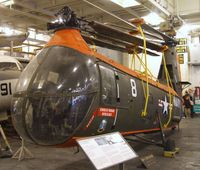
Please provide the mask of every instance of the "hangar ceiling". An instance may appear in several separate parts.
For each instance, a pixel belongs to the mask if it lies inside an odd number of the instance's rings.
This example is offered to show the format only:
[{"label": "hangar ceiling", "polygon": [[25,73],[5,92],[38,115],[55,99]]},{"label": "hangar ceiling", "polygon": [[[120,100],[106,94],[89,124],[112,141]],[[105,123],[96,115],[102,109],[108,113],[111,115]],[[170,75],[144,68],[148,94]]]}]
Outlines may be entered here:
[{"label": "hangar ceiling", "polygon": [[[54,13],[63,7],[67,5],[73,9],[77,14],[78,16],[85,17],[88,19],[95,20],[102,22],[116,22],[119,24],[124,24],[104,12],[93,7],[87,3],[83,0],[0,0],[0,26],[8,26],[14,28],[20,29],[26,31],[26,29],[30,27],[40,30],[46,30],[46,23],[54,17]],[[151,12],[155,12],[159,14],[163,19],[168,19],[170,15],[174,15],[177,18],[187,23],[200,23],[200,0],[193,0],[191,4],[187,4],[190,2],[187,0],[137,0],[140,4],[140,5],[127,8],[124,8],[116,4],[109,0],[87,0],[90,2],[126,20],[133,18],[137,16],[141,17],[146,15]],[[11,3],[13,5],[7,5]],[[13,4],[10,2],[14,2]]]},{"label": "hangar ceiling", "polygon": [[[78,15],[78,16],[85,17],[88,19],[101,21],[102,22],[116,22],[116,19],[106,14],[102,11],[98,10],[82,0],[14,0],[14,4],[12,5],[5,6],[5,4],[9,4],[10,0],[0,0],[0,25],[6,25],[20,29],[25,29],[31,27],[42,30],[46,30],[46,23],[54,16],[53,14],[64,6],[67,5],[71,7]],[[88,0],[92,3],[104,9],[109,11],[122,18],[127,20],[136,16],[144,16],[153,11],[157,11],[164,19],[168,15],[173,13],[174,9],[174,5],[173,0],[165,0],[161,1],[149,0],[137,0],[141,3],[140,5],[128,8],[124,8],[114,3],[109,0]]]},{"label": "hangar ceiling", "polygon": [[[40,0],[42,1],[34,0],[29,1],[27,0],[15,0],[15,2],[11,7],[1,5],[0,16],[1,14],[1,25],[5,24],[19,28],[24,28],[31,27],[39,29],[45,29],[46,25],[46,21],[47,22],[54,16],[53,14],[64,6],[67,5],[71,7],[78,15],[79,16],[86,17],[86,18],[100,21],[105,22],[111,21],[114,22],[112,18],[101,11],[89,5],[81,0]],[[103,8],[108,10],[121,17],[127,19],[133,17],[131,16],[133,15],[126,11],[122,8],[120,9],[118,5],[116,5],[110,1],[106,0],[96,1],[98,0],[92,0],[89,2],[91,2]],[[139,6],[132,9],[130,10],[139,13],[148,13],[147,8],[146,10],[143,6]]]}]

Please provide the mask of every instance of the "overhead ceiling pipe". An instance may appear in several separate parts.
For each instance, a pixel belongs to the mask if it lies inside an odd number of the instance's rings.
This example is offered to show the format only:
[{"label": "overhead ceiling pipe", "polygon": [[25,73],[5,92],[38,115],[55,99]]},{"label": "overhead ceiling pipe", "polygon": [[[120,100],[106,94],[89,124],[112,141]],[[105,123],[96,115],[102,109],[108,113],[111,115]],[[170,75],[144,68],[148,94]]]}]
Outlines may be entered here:
[{"label": "overhead ceiling pipe", "polygon": [[46,15],[51,18],[52,17],[54,17],[54,13],[40,8],[35,8],[31,5],[23,2],[23,3],[18,0],[15,0],[15,4],[22,7],[29,9],[32,11],[35,11],[40,13]]},{"label": "overhead ceiling pipe", "polygon": [[168,10],[162,7],[159,3],[154,0],[148,0],[148,1],[162,12],[169,17],[171,14]]},{"label": "overhead ceiling pipe", "polygon": [[21,11],[11,8],[9,8],[3,5],[0,5],[1,10],[7,11],[15,14],[17,13],[18,14],[24,15],[28,17],[36,19],[42,21],[47,22],[50,20],[47,18],[43,17],[39,17],[35,15],[25,12]]}]

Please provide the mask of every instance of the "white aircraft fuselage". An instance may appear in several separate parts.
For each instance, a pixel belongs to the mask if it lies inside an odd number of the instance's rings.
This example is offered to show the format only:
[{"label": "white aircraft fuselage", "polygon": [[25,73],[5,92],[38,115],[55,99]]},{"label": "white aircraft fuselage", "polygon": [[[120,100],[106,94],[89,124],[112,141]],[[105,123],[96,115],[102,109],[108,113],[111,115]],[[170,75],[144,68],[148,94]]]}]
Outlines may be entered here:
[{"label": "white aircraft fuselage", "polygon": [[14,93],[16,84],[23,68],[23,67],[19,62],[19,61],[12,57],[8,56],[0,56],[0,121],[5,120],[8,118],[8,113],[10,112],[10,108],[11,104],[12,94]]}]

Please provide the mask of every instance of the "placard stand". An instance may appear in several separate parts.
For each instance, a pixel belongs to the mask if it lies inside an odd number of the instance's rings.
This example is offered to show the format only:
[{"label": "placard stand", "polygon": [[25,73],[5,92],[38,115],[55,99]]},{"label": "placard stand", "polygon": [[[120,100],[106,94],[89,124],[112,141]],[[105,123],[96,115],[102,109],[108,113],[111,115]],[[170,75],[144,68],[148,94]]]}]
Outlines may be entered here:
[{"label": "placard stand", "polygon": [[13,152],[9,143],[7,139],[3,129],[0,123],[0,133],[6,145],[6,149],[5,149],[4,153],[2,153],[1,142],[0,145],[0,157],[3,158],[12,157]]},{"label": "placard stand", "polygon": [[0,133],[4,141],[10,152],[11,154],[13,152],[9,143],[4,132],[2,127],[0,123]]},{"label": "placard stand", "polygon": [[88,138],[77,139],[77,142],[91,162],[97,170],[100,170],[108,168],[113,166],[118,165],[119,169],[120,170],[125,170],[125,167],[124,162],[135,158],[139,156],[135,153],[135,152],[130,146],[119,132],[113,132],[115,133],[110,133],[102,135],[88,137]]}]

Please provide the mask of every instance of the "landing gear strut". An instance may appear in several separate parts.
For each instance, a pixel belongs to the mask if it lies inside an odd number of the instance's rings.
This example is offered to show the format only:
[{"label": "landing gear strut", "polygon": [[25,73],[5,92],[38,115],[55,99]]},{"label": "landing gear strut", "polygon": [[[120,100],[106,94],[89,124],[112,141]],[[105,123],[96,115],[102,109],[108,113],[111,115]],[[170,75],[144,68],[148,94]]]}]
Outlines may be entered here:
[{"label": "landing gear strut", "polygon": [[4,149],[1,148],[1,144],[0,147],[0,158],[8,158],[12,157],[12,153],[13,153],[10,145],[7,139],[2,127],[0,123],[0,133],[6,145],[6,148]]},{"label": "landing gear strut", "polygon": [[158,113],[159,124],[160,128],[162,143],[164,151],[163,155],[165,156],[163,157],[168,157],[172,158],[175,157],[176,153],[179,153],[180,149],[178,148],[176,148],[175,143],[175,141],[170,139],[166,140],[165,135],[164,133],[162,124],[160,114]]}]

